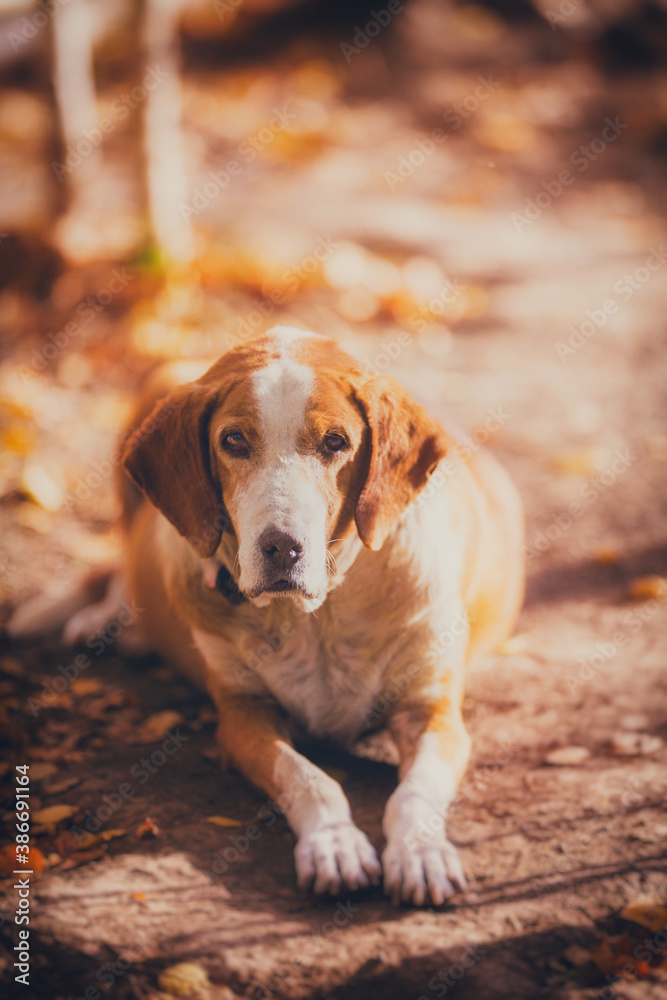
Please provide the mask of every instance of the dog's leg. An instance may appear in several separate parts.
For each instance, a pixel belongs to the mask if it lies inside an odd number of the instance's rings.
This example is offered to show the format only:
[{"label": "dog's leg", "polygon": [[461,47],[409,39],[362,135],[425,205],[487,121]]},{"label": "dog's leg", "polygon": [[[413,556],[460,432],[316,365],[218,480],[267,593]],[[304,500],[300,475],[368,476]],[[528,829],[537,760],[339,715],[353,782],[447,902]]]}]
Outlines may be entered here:
[{"label": "dog's leg", "polygon": [[127,596],[124,579],[122,573],[116,572],[110,576],[107,591],[100,601],[84,606],[67,620],[62,634],[63,642],[67,645],[73,645],[83,641],[108,625],[118,614]]},{"label": "dog's leg", "polygon": [[400,753],[399,784],[388,801],[383,822],[387,845],[383,853],[384,889],[396,904],[401,901],[422,905],[430,898],[435,905],[440,905],[458,889],[464,889],[465,880],[456,850],[446,837],[445,814],[467,765],[470,742],[460,714],[460,694],[450,700],[446,697],[435,707],[415,706],[397,707],[388,725]]},{"label": "dog's leg", "polygon": [[344,886],[350,890],[379,883],[381,869],[374,850],[364,833],[353,824],[349,804],[339,784],[292,747],[284,715],[276,704],[263,698],[222,691],[213,692],[218,707],[220,720],[218,735],[223,755],[254,784],[266,792],[284,813],[298,839],[295,855],[298,884],[301,889],[313,888],[315,893],[338,893]]},{"label": "dog's leg", "polygon": [[[93,570],[75,582],[61,589],[59,593],[43,593],[27,600],[14,611],[6,626],[6,632],[13,639],[28,639],[43,635],[55,629],[65,627],[66,634],[64,640],[68,645],[81,637],[78,633],[71,636],[67,635],[69,623],[83,620],[89,608],[96,608],[106,605],[109,593],[116,593],[116,581],[121,579],[117,567],[105,567]],[[113,597],[113,607],[117,606]]]}]

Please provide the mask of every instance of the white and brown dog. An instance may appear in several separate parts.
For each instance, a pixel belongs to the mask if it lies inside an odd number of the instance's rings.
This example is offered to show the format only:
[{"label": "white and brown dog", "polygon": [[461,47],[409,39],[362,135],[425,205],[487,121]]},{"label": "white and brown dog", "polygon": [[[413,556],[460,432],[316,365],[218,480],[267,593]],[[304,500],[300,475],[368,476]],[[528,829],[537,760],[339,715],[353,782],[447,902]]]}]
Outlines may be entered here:
[{"label": "white and brown dog", "polygon": [[[280,327],[227,353],[198,380],[173,389],[179,366],[167,366],[148,388],[124,443],[126,548],[125,581],[130,594],[144,610],[141,624],[151,646],[181,670],[205,684],[220,713],[218,735],[223,757],[281,806],[297,839],[295,854],[299,886],[326,894],[378,883],[382,872],[385,891],[396,901],[440,904],[465,883],[460,862],[445,832],[445,815],[467,764],[470,743],[460,713],[467,664],[507,638],[513,627],[523,593],[522,514],[517,491],[496,461],[480,448],[465,459],[451,437],[393,379],[366,377],[360,365],[332,340],[298,329]],[[382,868],[365,834],[355,825],[342,787],[293,747],[293,739],[316,737],[349,748],[366,730],[386,724],[400,757],[399,782],[385,808]],[[280,637],[269,657],[256,655],[267,635]]]}]

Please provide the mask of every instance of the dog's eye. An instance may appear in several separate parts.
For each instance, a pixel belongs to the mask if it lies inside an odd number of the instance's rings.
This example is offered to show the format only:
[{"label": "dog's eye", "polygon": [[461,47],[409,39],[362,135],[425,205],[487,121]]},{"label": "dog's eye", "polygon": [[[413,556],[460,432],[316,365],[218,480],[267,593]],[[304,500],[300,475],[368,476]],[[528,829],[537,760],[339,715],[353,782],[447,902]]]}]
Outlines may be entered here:
[{"label": "dog's eye", "polygon": [[328,453],[335,453],[347,448],[347,440],[341,435],[333,433],[325,436],[323,444],[324,446],[324,450]]},{"label": "dog's eye", "polygon": [[223,439],[223,445],[225,449],[234,454],[240,454],[247,453],[248,447],[246,440],[241,432],[233,432],[226,435]]}]

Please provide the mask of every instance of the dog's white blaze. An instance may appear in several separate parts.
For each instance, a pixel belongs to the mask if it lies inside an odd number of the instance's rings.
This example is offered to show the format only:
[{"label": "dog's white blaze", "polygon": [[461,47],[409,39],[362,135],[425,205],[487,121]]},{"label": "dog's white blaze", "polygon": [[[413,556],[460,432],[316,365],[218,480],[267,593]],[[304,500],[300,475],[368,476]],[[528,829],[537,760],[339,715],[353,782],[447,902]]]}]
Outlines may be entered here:
[{"label": "dog's white blaze", "polygon": [[296,363],[287,356],[283,356],[280,360],[256,372],[253,377],[254,394],[259,405],[261,427],[268,459],[274,457],[285,459],[295,456],[297,439],[304,425],[306,407],[314,387],[314,374],[312,369]]},{"label": "dog's white blaze", "polygon": [[[259,412],[263,459],[262,466],[251,478],[247,485],[233,497],[234,517],[238,526],[239,542],[240,588],[251,593],[261,588],[265,569],[259,539],[266,528],[274,527],[297,536],[304,545],[304,553],[299,563],[299,577],[305,591],[323,599],[327,582],[326,565],[326,500],[318,488],[315,470],[309,468],[316,459],[298,454],[298,442],[305,425],[306,410],[314,389],[315,377],[312,369],[293,360],[289,353],[291,344],[309,334],[289,328],[276,328],[275,335],[283,349],[278,360],[255,373],[252,379],[252,390]],[[270,595],[262,595],[254,600],[261,605],[272,599]]]}]

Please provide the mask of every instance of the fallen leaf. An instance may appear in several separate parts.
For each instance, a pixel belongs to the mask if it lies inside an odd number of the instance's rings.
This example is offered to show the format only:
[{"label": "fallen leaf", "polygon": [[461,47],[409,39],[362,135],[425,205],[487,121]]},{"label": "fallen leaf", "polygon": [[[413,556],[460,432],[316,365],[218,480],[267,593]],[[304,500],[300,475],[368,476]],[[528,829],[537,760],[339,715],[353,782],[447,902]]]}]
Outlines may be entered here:
[{"label": "fallen leaf", "polygon": [[54,845],[59,855],[63,857],[91,848],[94,844],[94,835],[85,831],[75,834],[70,830],[66,830],[59,833],[54,840]]},{"label": "fallen leaf", "polygon": [[202,723],[202,724],[217,723],[218,719],[218,714],[214,709],[204,705],[199,711],[198,716],[198,721]]},{"label": "fallen leaf", "polygon": [[563,953],[564,957],[573,965],[578,967],[588,964],[592,959],[592,955],[590,951],[576,944],[572,944],[565,949]]},{"label": "fallen leaf", "polygon": [[0,672],[7,674],[8,676],[17,677],[23,675],[23,668],[20,662],[15,657],[2,657],[0,660]]},{"label": "fallen leaf", "polygon": [[107,842],[111,840],[126,836],[127,832],[125,829],[116,829],[112,830],[104,831],[97,835],[102,842]]},{"label": "fallen leaf", "polygon": [[105,855],[107,850],[106,845],[104,845],[91,850],[76,852],[67,856],[60,866],[60,870],[64,871],[79,867],[94,860],[98,860]]},{"label": "fallen leaf", "polygon": [[57,773],[57,767],[54,765],[47,762],[38,762],[29,765],[29,778],[33,781],[40,781],[53,774]]},{"label": "fallen leaf", "polygon": [[218,816],[214,815],[206,818],[206,822],[222,827],[239,827],[245,825],[242,821],[223,816]]},{"label": "fallen leaf", "polygon": [[97,678],[89,677],[77,678],[70,683],[70,691],[77,696],[83,696],[96,693],[103,687],[102,681]]},{"label": "fallen leaf", "polygon": [[528,635],[525,633],[513,636],[496,648],[496,652],[501,655],[513,655],[525,652],[528,647]]},{"label": "fallen leaf", "polygon": [[608,449],[601,447],[591,447],[563,453],[554,457],[554,463],[558,471],[566,475],[579,476],[590,475],[604,469],[610,456]]},{"label": "fallen leaf", "polygon": [[614,546],[602,546],[596,550],[593,557],[596,562],[602,565],[613,565],[618,563],[621,557],[619,552]]},{"label": "fallen leaf", "polygon": [[76,807],[68,805],[54,805],[41,810],[33,814],[33,822],[37,824],[44,825],[57,824],[71,817],[76,811]]},{"label": "fallen leaf", "polygon": [[545,758],[545,763],[554,766],[577,766],[583,764],[591,755],[590,750],[584,747],[575,745],[557,748],[549,752]]},{"label": "fallen leaf", "polygon": [[185,721],[183,715],[179,712],[167,709],[159,712],[147,719],[137,730],[131,742],[137,744],[142,744],[154,742],[165,736],[169,730],[176,726],[182,725]]},{"label": "fallen leaf", "polygon": [[650,575],[637,578],[630,583],[630,594],[632,598],[636,600],[663,599],[667,598],[667,578],[656,575]]},{"label": "fallen leaf", "polygon": [[69,831],[65,831],[56,838],[55,845],[61,855],[68,855],[92,849],[108,842],[113,839],[126,836],[127,831],[123,829],[116,829],[95,834],[85,831],[76,835]]},{"label": "fallen leaf", "polygon": [[376,316],[380,308],[380,300],[363,286],[358,286],[344,291],[340,294],[337,304],[338,313],[346,320],[352,322],[366,322]]},{"label": "fallen leaf", "polygon": [[659,904],[647,899],[639,899],[626,905],[620,914],[621,917],[650,930],[655,934],[667,930],[667,905]]},{"label": "fallen leaf", "polygon": [[79,784],[82,780],[79,775],[71,774],[73,775],[64,775],[49,782],[46,785],[42,786],[42,790],[45,794],[50,795],[59,794]]},{"label": "fallen leaf", "polygon": [[160,831],[158,827],[150,817],[147,817],[143,823],[138,826],[135,832],[135,836],[139,839],[157,839],[160,835]]},{"label": "fallen leaf", "polygon": [[63,499],[62,491],[49,472],[42,466],[37,463],[30,462],[24,467],[21,484],[26,493],[45,510],[53,512],[59,510],[62,505]]},{"label": "fallen leaf", "polygon": [[634,956],[635,944],[626,933],[618,936],[606,938],[592,954],[593,960],[603,974],[614,975],[622,971],[624,976],[628,976],[628,968],[634,970],[635,978],[642,978],[651,974],[651,968],[642,961]]},{"label": "fallen leaf", "polygon": [[168,968],[158,975],[158,985],[160,989],[172,996],[194,996],[206,990],[210,985],[210,981],[206,972],[202,967],[193,963],[183,962]]},{"label": "fallen leaf", "polygon": [[659,750],[663,744],[661,738],[647,733],[635,732],[621,732],[614,735],[611,742],[610,749],[611,753],[618,756],[648,756]]},{"label": "fallen leaf", "polygon": [[14,871],[25,868],[37,872],[41,871],[44,866],[44,857],[41,851],[37,847],[29,846],[28,855],[28,864],[24,865],[17,861],[16,844],[10,844],[0,848],[0,876],[5,877],[10,876]]}]

